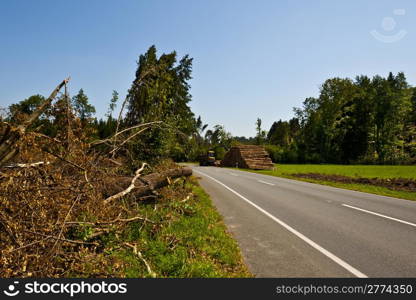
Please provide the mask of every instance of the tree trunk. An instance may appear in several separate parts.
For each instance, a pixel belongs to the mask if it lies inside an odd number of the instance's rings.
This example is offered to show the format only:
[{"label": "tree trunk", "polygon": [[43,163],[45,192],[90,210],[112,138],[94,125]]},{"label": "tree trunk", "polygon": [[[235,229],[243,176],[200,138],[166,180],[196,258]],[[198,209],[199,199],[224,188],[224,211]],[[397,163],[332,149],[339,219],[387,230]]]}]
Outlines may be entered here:
[{"label": "tree trunk", "polygon": [[[168,185],[170,183],[170,179],[174,179],[182,176],[187,177],[192,175],[192,168],[185,167],[181,168],[170,169],[162,173],[155,173],[149,174],[139,178],[135,183],[135,188],[128,194],[135,198],[139,198],[151,194],[156,190]],[[117,177],[115,178],[111,178],[111,182],[106,182],[104,189],[104,195],[105,197],[113,195],[118,193],[126,189],[131,183],[133,177]]]}]

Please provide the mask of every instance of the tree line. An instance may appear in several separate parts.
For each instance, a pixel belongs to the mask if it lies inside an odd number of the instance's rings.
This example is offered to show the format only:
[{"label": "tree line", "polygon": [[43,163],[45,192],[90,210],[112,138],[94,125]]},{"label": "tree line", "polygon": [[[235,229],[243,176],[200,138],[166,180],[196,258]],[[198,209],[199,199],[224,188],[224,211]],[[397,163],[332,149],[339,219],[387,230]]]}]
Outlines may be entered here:
[{"label": "tree line", "polygon": [[[385,78],[377,75],[371,78],[363,75],[353,79],[334,78],[326,80],[321,86],[319,96],[306,98],[300,108],[294,108],[294,117],[287,121],[280,120],[273,123],[269,131],[263,130],[261,118],[256,119],[256,137],[233,136],[221,125],[216,125],[211,128],[192,112],[189,103],[192,99],[189,82],[192,72],[192,59],[187,55],[179,59],[175,51],[158,55],[156,47],[152,45],[145,53],[139,56],[136,72],[125,99],[120,101],[118,92],[114,91],[107,102],[108,110],[104,117],[97,119],[95,107],[91,104],[85,91],[81,89],[70,99],[72,112],[68,112],[68,99],[62,94],[58,99],[33,125],[37,130],[53,138],[64,120],[52,116],[64,116],[66,112],[75,114],[81,123],[85,134],[92,140],[104,139],[114,135],[118,131],[144,123],[149,126],[136,128],[136,135],[127,141],[122,154],[141,161],[150,161],[168,157],[178,161],[196,161],[199,156],[209,150],[214,150],[217,159],[221,159],[230,147],[239,143],[264,145],[275,163],[336,163],[407,164],[416,162],[416,88],[409,85],[403,73],[390,74]],[[6,121],[18,123],[27,115],[31,114],[45,98],[40,95],[34,95],[18,103],[10,105]]]},{"label": "tree line", "polygon": [[287,121],[279,120],[272,125],[264,139],[262,131],[257,131],[256,142],[264,144],[275,162],[290,163],[339,163],[346,164],[359,163],[382,164],[408,164],[416,162],[416,88],[409,85],[403,73],[394,74],[390,73],[386,78],[377,75],[371,78],[367,76],[357,76],[354,80],[350,79],[334,78],[326,80],[322,85],[318,97],[311,97],[304,100],[302,107],[294,109],[295,117]]}]

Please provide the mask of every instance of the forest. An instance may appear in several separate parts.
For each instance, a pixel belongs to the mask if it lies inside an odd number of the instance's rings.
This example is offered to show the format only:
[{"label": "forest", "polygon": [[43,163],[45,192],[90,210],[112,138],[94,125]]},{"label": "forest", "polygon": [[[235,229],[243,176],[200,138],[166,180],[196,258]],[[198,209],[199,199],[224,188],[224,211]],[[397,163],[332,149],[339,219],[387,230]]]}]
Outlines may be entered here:
[{"label": "forest", "polygon": [[390,73],[386,78],[379,76],[370,77],[362,75],[352,79],[333,78],[326,80],[321,86],[319,96],[305,99],[301,108],[294,108],[295,117],[286,122],[281,120],[274,122],[267,134],[258,127],[257,135],[253,142],[264,144],[275,162],[286,163],[327,163],[350,164],[414,164],[416,157],[416,88],[409,85],[403,73],[394,74]]}]

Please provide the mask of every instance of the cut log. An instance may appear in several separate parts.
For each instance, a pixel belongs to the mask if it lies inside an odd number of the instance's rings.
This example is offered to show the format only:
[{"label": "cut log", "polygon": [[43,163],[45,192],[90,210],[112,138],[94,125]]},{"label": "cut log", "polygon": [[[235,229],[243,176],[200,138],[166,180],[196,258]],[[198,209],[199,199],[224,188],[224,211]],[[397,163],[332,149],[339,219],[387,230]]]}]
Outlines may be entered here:
[{"label": "cut log", "polygon": [[[192,170],[187,167],[182,168],[178,168],[170,169],[164,172],[160,173],[154,173],[146,175],[142,177],[135,181],[134,186],[129,195],[135,198],[138,198],[152,194],[156,190],[168,185],[170,183],[170,179],[181,177],[187,177],[192,175]],[[132,181],[132,177],[117,177],[111,179],[111,182],[107,183],[104,189],[104,196],[110,196],[119,193],[123,191],[130,186]]]}]

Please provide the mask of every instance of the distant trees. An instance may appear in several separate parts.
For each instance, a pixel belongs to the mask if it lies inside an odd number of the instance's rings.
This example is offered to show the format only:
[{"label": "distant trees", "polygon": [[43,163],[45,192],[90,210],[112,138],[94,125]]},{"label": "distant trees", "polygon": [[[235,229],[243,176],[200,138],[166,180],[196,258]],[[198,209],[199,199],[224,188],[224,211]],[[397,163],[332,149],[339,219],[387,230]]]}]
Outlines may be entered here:
[{"label": "distant trees", "polygon": [[215,153],[215,157],[219,160],[223,158],[226,152],[230,149],[233,139],[231,134],[225,130],[224,126],[220,125],[215,125],[212,130],[207,130],[205,136],[205,140],[207,144],[209,149],[213,150]]},{"label": "distant trees", "polygon": [[119,99],[119,93],[115,90],[113,90],[112,94],[112,98],[111,98],[108,110],[106,115],[108,118],[112,118],[112,114],[114,111],[117,105],[117,103]]},{"label": "distant trees", "polygon": [[267,137],[267,141],[271,144],[278,145],[282,147],[288,146],[290,144],[291,140],[289,125],[289,122],[288,122],[280,120],[278,122],[274,122],[271,127],[268,133]]},{"label": "distant trees", "polygon": [[40,95],[33,95],[26,99],[19,102],[20,103],[10,105],[9,108],[10,116],[12,119],[19,118],[19,115],[29,115],[34,112],[37,107],[45,100],[45,97],[44,97]]},{"label": "distant trees", "polygon": [[266,132],[267,131],[262,130],[262,120],[259,118],[258,117],[255,124],[256,126],[256,135],[255,140],[257,145],[261,145],[265,142]]},{"label": "distant trees", "polygon": [[255,144],[256,142],[256,141],[255,137],[236,136],[233,136],[233,140],[237,143],[244,144]]},{"label": "distant trees", "polygon": [[[278,146],[280,150],[291,154],[292,160],[296,155],[296,162],[366,163],[404,163],[414,161],[416,157],[415,144],[416,107],[415,88],[410,87],[403,73],[394,74],[390,73],[387,78],[376,76],[372,78],[365,76],[357,76],[355,80],[336,78],[328,79],[321,87],[319,96],[315,98],[307,98],[303,103],[303,107],[294,109],[296,117],[287,122],[281,120],[273,124],[266,138],[269,144]],[[281,162],[286,160],[280,155]]]},{"label": "distant trees", "polygon": [[[8,115],[8,121],[9,121],[15,124],[19,124],[27,117],[34,112],[39,105],[45,100],[45,97],[37,94],[30,97],[19,102],[20,103],[13,104],[9,106]],[[34,127],[44,126],[48,123],[48,119],[47,121],[49,110],[43,114],[31,125]]]},{"label": "distant trees", "polygon": [[[86,130],[88,126],[88,135],[95,136],[98,122],[94,119],[95,107],[90,104],[88,98],[83,89],[79,89],[81,90],[71,99],[63,94],[59,95],[56,100],[32,125],[38,131],[54,138],[63,121],[61,119],[67,120],[68,107],[70,109],[69,114],[74,113],[81,121],[82,125]],[[9,105],[9,121],[16,123],[20,123],[24,118],[32,113],[45,99],[45,97],[38,95],[34,95],[16,104]]]},{"label": "distant trees", "polygon": [[112,95],[108,109],[106,115],[107,119],[101,119],[98,121],[96,121],[95,126],[97,130],[97,133],[98,137],[102,139],[110,137],[111,135],[115,133],[117,124],[117,119],[115,119],[112,115],[117,105],[117,103],[119,99],[119,95],[117,91],[113,90]]},{"label": "distant trees", "polygon": [[[390,73],[386,78],[379,76],[358,76],[354,79],[344,78],[330,78],[321,85],[319,96],[306,98],[300,108],[294,108],[294,117],[288,121],[280,120],[274,122],[267,134],[262,127],[262,120],[258,117],[255,124],[256,132],[254,137],[234,137],[220,124],[209,129],[200,116],[196,119],[189,106],[191,99],[189,82],[192,70],[192,59],[187,55],[178,60],[176,52],[157,55],[156,47],[152,46],[139,58],[134,80],[120,109],[126,108],[126,114],[120,113],[120,123],[113,115],[119,99],[118,91],[113,91],[105,118],[98,120],[94,117],[95,109],[82,88],[71,100],[63,94],[32,126],[36,130],[54,137],[62,121],[52,117],[67,114],[69,101],[72,105],[73,113],[81,120],[81,124],[87,135],[94,139],[104,139],[114,134],[118,125],[123,129],[143,123],[153,123],[134,139],[128,140],[125,150],[133,159],[149,161],[165,157],[170,157],[177,161],[196,160],[198,155],[210,150],[214,150],[218,159],[235,143],[264,145],[275,162],[298,163],[370,163],[385,164],[412,163],[416,162],[416,88],[409,85],[403,73],[394,74]],[[40,95],[34,95],[16,104],[9,105],[9,113],[6,121],[18,123],[35,110],[45,99]],[[52,114],[53,110],[62,112]]]},{"label": "distant trees", "polygon": [[284,121],[280,120],[273,123],[267,135],[267,142],[266,149],[269,153],[272,159],[272,160],[282,162],[297,162],[297,147],[296,140],[299,133],[300,127],[299,122],[297,118],[293,118],[288,121]]},{"label": "distant trees", "polygon": [[[10,105],[8,109],[8,117],[6,121],[8,121],[14,124],[19,124],[30,115],[45,101],[45,97],[37,94],[38,95],[33,95],[28,98],[23,100],[18,103]],[[40,132],[52,136],[56,133],[56,129],[53,121],[50,117],[53,108],[49,107],[45,112],[41,114],[39,118],[34,121],[31,125],[29,129],[33,129],[35,128]]]},{"label": "distant trees", "polygon": [[89,103],[89,100],[87,96],[84,92],[83,89],[80,89],[77,95],[75,95],[72,99],[72,105],[75,112],[78,117],[84,122],[91,118],[96,112],[96,110],[94,106]]}]

